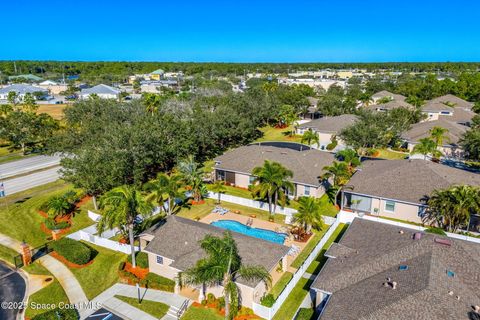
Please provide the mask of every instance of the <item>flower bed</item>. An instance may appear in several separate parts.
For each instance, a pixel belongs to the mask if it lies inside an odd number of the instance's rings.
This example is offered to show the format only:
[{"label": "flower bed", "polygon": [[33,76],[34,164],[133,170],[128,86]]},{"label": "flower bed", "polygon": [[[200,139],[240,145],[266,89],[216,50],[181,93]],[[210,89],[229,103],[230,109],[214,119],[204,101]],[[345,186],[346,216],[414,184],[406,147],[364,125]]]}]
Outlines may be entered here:
[{"label": "flower bed", "polygon": [[129,270],[127,266],[128,262],[124,262],[119,265],[118,275],[121,283],[132,285],[138,284],[142,287],[148,288],[170,292],[174,292],[175,283],[173,280],[165,278],[159,275],[149,272],[142,278],[136,276],[134,273],[130,272],[132,268]]},{"label": "flower bed", "polygon": [[[215,311],[219,315],[223,317],[225,316],[224,300],[223,297],[216,299],[212,294],[209,294],[207,300],[205,300],[201,303],[195,302],[191,303],[193,308],[198,308],[209,309]],[[241,307],[237,314],[233,319],[236,320],[245,320],[262,319],[253,313],[253,310],[245,307]],[[212,297],[213,296],[213,300]]]},{"label": "flower bed", "polygon": [[134,268],[130,262],[126,262],[125,265],[124,270],[130,273],[131,273],[140,279],[145,279],[148,273],[149,273],[149,269],[147,268],[142,268],[139,266],[138,266]]}]

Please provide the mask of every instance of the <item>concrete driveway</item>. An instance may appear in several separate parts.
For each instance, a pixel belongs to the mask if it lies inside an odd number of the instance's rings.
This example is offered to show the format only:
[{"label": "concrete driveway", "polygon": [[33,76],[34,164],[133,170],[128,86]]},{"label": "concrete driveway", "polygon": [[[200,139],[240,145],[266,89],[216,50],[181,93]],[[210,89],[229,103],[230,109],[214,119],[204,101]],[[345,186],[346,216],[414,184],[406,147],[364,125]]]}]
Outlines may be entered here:
[{"label": "concrete driveway", "polygon": [[[0,302],[5,303],[3,302],[21,303],[24,299],[26,291],[26,284],[24,279],[21,275],[11,268],[1,262],[0,263]],[[0,319],[5,320],[16,320],[18,315],[21,310],[13,308],[7,308],[13,306],[9,306],[5,307],[2,303],[2,307],[0,307]]]}]

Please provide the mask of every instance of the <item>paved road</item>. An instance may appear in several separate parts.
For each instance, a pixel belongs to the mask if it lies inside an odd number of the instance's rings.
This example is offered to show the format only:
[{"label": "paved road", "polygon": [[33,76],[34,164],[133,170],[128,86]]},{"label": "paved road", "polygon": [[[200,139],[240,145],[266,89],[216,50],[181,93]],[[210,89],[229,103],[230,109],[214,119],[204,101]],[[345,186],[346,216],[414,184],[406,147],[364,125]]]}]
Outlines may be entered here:
[{"label": "paved road", "polygon": [[54,156],[35,156],[20,160],[5,163],[0,165],[0,178],[4,179],[10,177],[27,173],[33,171],[54,166],[58,166],[60,162],[60,157]]},{"label": "paved road", "polygon": [[59,173],[60,167],[56,167],[52,168],[15,178],[4,180],[5,194],[9,195],[25,190],[55,181],[61,177]]},{"label": "paved road", "polygon": [[[22,276],[9,267],[0,262],[0,302],[4,302],[21,303],[24,298],[26,290],[26,285],[25,281]],[[0,319],[5,320],[16,320],[17,316],[19,310],[14,308],[8,309],[0,307]]]}]

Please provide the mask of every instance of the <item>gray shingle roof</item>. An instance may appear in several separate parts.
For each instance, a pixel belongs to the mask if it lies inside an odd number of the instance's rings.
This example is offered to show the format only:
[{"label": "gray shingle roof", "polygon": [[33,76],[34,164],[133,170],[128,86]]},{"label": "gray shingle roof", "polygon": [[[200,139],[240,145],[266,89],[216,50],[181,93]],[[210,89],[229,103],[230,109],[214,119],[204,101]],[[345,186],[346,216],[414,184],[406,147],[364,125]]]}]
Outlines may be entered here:
[{"label": "gray shingle roof", "polygon": [[[321,320],[332,319],[352,320],[363,319],[379,320],[388,319],[468,319],[468,313],[472,310],[472,306],[480,304],[480,276],[480,245],[460,240],[450,239],[451,247],[433,242],[439,236],[425,233],[420,240],[412,240],[415,231],[390,225],[359,219],[355,219],[340,241],[340,245],[350,248],[352,253],[348,255],[329,259],[311,287],[332,294],[322,314]],[[388,278],[398,283],[396,289],[383,286]],[[455,273],[454,277],[447,277],[447,270]],[[400,265],[408,266],[407,270],[399,270]],[[454,292],[451,296],[448,291]]]},{"label": "gray shingle roof", "polygon": [[345,128],[351,125],[359,119],[356,115],[346,114],[338,116],[330,117],[325,117],[308,122],[298,126],[298,128],[311,129],[318,132],[325,133],[337,134],[341,132]]},{"label": "gray shingle roof", "polygon": [[3,94],[8,93],[12,91],[16,92],[18,94],[41,92],[47,93],[49,91],[46,89],[29,85],[25,84],[14,84],[3,88],[0,88],[0,94]]},{"label": "gray shingle roof", "polygon": [[265,145],[251,144],[253,145],[244,146],[228,151],[215,159],[216,165],[216,169],[250,174],[255,167],[263,166],[265,160],[274,161],[280,163],[285,167],[293,172],[293,182],[315,186],[320,186],[319,176],[323,174],[323,168],[332,164],[334,160],[333,154],[321,151],[304,146],[307,150],[300,151],[289,148],[269,145]]},{"label": "gray shingle roof", "polygon": [[82,88],[81,93],[82,95],[91,94],[119,94],[120,92],[121,91],[110,86],[104,84],[100,84],[91,88],[83,89]]},{"label": "gray shingle roof", "polygon": [[384,110],[386,111],[398,108],[405,108],[411,110],[415,109],[416,108],[412,105],[402,100],[393,100],[391,101],[386,103],[374,105],[372,105],[365,107],[365,109],[374,110]]},{"label": "gray shingle roof", "polygon": [[480,185],[480,174],[466,171],[450,167],[445,165],[419,159],[417,160],[369,160],[364,162],[359,170],[355,173],[346,186],[345,192],[350,192],[415,203],[421,204],[424,197],[430,195],[433,190],[445,188],[457,184]]},{"label": "gray shingle roof", "polygon": [[[194,266],[197,261],[205,257],[205,253],[200,247],[199,242],[208,234],[216,236],[222,236],[225,230],[211,225],[176,216],[170,216],[162,223],[156,225],[145,231],[144,234],[152,235],[155,238],[146,246],[145,251],[160,255],[167,258],[174,260],[171,266],[182,271]],[[286,246],[241,234],[232,231],[232,235],[237,245],[243,264],[248,265],[262,266],[270,271],[276,267],[278,263],[287,253],[289,248]],[[255,287],[259,282],[251,283],[240,278],[236,281],[251,287]]]},{"label": "gray shingle roof", "polygon": [[456,145],[460,139],[463,134],[470,128],[468,127],[457,123],[448,119],[453,116],[443,116],[437,120],[428,121],[417,123],[412,125],[411,128],[402,135],[402,138],[410,142],[418,142],[421,138],[430,137],[430,130],[434,127],[441,127],[449,130],[445,135],[447,139],[444,140],[444,145]]},{"label": "gray shingle roof", "polygon": [[437,101],[438,102],[432,101],[430,101],[421,107],[421,110],[424,112],[437,112],[435,113],[444,112],[453,112],[453,107],[451,107]]},{"label": "gray shingle roof", "polygon": [[445,104],[446,103],[450,103],[454,105],[454,107],[459,107],[468,109],[472,109],[473,103],[467,101],[456,96],[449,94],[443,96],[432,99],[431,102],[436,102]]},{"label": "gray shingle roof", "polygon": [[372,95],[372,98],[377,99],[385,98],[386,97],[390,97],[394,100],[401,101],[403,101],[407,98],[404,96],[399,94],[395,94],[388,91],[387,90],[383,90]]}]

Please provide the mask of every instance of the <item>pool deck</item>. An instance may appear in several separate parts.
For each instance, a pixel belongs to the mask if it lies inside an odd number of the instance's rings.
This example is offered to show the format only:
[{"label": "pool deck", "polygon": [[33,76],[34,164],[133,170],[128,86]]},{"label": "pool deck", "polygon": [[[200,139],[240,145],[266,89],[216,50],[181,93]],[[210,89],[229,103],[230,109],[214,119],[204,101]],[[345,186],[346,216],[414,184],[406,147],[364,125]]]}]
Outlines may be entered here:
[{"label": "pool deck", "polygon": [[[256,218],[251,218],[248,216],[232,213],[234,212],[228,212],[221,216],[219,213],[211,213],[206,216],[199,221],[201,222],[209,224],[213,222],[221,220],[230,220],[239,222],[246,225],[248,219],[253,219],[253,223],[251,226],[254,228],[259,228],[288,234],[288,227],[275,223]],[[308,242],[302,242],[294,241],[292,237],[290,236],[285,239],[284,245],[290,247],[294,245],[298,247],[300,252],[304,249]],[[297,255],[293,256],[288,255],[287,260],[287,265],[289,266],[287,271],[293,272],[297,269],[290,267],[291,264],[295,259]],[[274,279],[273,283],[276,282],[283,272],[278,272],[274,271],[272,275]]]}]

